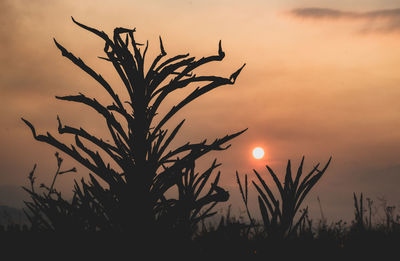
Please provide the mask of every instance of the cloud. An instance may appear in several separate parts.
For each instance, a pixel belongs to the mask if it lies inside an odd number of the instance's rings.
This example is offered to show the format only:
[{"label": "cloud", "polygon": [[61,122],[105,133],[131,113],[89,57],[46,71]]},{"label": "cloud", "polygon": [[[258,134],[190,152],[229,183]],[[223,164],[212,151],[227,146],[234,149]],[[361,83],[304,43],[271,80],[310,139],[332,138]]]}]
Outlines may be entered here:
[{"label": "cloud", "polygon": [[366,22],[363,32],[370,32],[374,31],[385,32],[400,32],[400,8],[394,9],[387,9],[377,10],[366,12],[356,12],[344,11],[336,9],[322,8],[298,8],[291,10],[291,14],[296,17],[303,18],[313,19],[317,20],[326,19],[332,20],[343,19],[354,20]]}]

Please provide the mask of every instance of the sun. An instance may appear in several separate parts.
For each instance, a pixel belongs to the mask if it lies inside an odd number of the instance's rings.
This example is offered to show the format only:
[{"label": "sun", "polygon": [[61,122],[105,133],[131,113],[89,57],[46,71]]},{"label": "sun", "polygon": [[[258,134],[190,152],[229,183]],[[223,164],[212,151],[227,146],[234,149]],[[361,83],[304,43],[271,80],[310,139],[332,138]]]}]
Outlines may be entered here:
[{"label": "sun", "polygon": [[260,159],[264,157],[264,152],[263,148],[259,147],[257,147],[253,149],[252,154],[255,159]]}]

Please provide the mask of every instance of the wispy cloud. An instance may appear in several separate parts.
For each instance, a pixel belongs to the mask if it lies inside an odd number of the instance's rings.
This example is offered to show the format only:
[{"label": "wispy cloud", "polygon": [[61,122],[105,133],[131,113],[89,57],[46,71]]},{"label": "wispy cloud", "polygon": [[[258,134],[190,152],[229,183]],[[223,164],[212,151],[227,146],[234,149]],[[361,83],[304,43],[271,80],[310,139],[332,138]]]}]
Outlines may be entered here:
[{"label": "wispy cloud", "polygon": [[335,20],[340,19],[357,20],[366,22],[365,27],[363,31],[366,32],[376,31],[383,32],[400,32],[400,8],[394,9],[387,9],[377,10],[366,12],[358,12],[344,11],[336,9],[322,8],[314,8],[299,8],[291,10],[291,14],[296,17],[303,18],[314,19],[318,20],[325,19]]}]

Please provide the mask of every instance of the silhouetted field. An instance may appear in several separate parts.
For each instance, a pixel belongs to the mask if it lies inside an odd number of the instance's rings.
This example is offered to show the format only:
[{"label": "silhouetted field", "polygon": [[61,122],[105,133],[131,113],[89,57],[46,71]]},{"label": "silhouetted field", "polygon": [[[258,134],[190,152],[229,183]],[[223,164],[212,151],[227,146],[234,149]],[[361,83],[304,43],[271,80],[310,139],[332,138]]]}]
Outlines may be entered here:
[{"label": "silhouetted field", "polygon": [[[390,206],[385,210],[386,219],[379,222],[371,222],[368,216],[368,210],[360,210],[360,199],[355,196],[354,205],[354,218],[349,225],[341,221],[328,224],[320,219],[316,224],[306,215],[298,230],[289,237],[279,239],[268,237],[262,222],[249,223],[244,221],[244,217],[234,217],[230,215],[229,210],[220,218],[218,222],[210,223],[205,222],[198,226],[190,239],[181,237],[174,233],[152,233],[138,239],[134,233],[116,232],[43,232],[32,231],[30,226],[13,223],[11,219],[9,224],[0,226],[0,239],[4,247],[19,247],[30,250],[31,255],[40,255],[44,252],[63,251],[67,248],[70,254],[94,256],[111,255],[122,256],[126,254],[136,255],[140,253],[146,254],[148,258],[164,257],[191,258],[188,260],[223,260],[240,258],[246,260],[267,260],[272,257],[282,259],[295,257],[300,258],[331,260],[338,258],[367,258],[375,255],[381,258],[396,254],[400,245],[400,227],[399,216],[394,217]],[[360,217],[360,211],[364,214]]]},{"label": "silhouetted field", "polygon": [[[371,216],[371,201],[367,200],[366,209],[363,197],[354,195],[355,219],[349,226],[340,222],[328,225],[324,220],[315,225],[308,217],[308,208],[302,205],[308,194],[324,174],[331,161],[331,157],[325,165],[316,164],[309,172],[303,173],[304,156],[296,172],[292,172],[292,167],[289,159],[285,175],[278,175],[267,165],[266,174],[274,181],[269,185],[262,173],[255,172],[255,180],[248,184],[247,174],[242,181],[236,176],[239,190],[246,210],[247,217],[233,217],[227,212],[217,223],[209,224],[208,219],[216,215],[215,206],[222,202],[227,202],[230,194],[219,184],[221,173],[213,174],[220,164],[215,159],[205,171],[197,172],[196,165],[199,159],[210,152],[227,150],[232,140],[243,134],[246,130],[236,131],[213,141],[191,142],[175,147],[171,146],[185,119],[171,129],[165,128],[181,109],[200,97],[221,86],[234,84],[245,65],[240,66],[228,77],[212,75],[200,75],[196,69],[211,62],[221,62],[225,56],[220,40],[216,54],[198,59],[185,53],[168,58],[161,37],[159,42],[160,52],[145,70],[145,57],[149,43],[138,42],[134,35],[135,29],[116,28],[112,37],[99,30],[72,20],[75,24],[98,37],[104,44],[104,57],[98,57],[112,65],[122,80],[123,88],[114,88],[97,72],[55,40],[55,44],[61,54],[92,78],[108,93],[111,103],[105,104],[82,93],[55,98],[64,101],[78,103],[99,113],[109,134],[110,138],[100,137],[81,128],[64,125],[58,115],[58,137],[54,136],[49,132],[40,135],[28,120],[22,119],[30,129],[35,140],[45,143],[55,148],[85,167],[89,174],[80,180],[75,180],[72,199],[65,199],[56,188],[56,181],[63,175],[77,171],[75,167],[64,169],[60,155],[56,152],[57,169],[51,183],[37,185],[35,173],[36,165],[28,176],[30,184],[23,189],[30,195],[30,200],[25,202],[25,213],[30,225],[20,225],[11,221],[0,227],[0,233],[3,249],[8,250],[17,245],[20,250],[12,255],[25,255],[29,258],[60,257],[78,260],[103,258],[116,259],[152,260],[158,257],[165,259],[176,258],[190,260],[272,260],[294,257],[298,259],[326,259],[368,255],[378,253],[381,257],[391,252],[395,252],[399,237],[399,220],[393,216],[394,207],[385,208],[386,221],[373,224]],[[168,96],[176,91],[196,86],[187,96],[177,101],[170,109],[163,113],[158,110]],[[257,201],[262,220],[255,220],[248,207],[248,189],[254,189],[257,193]],[[63,135],[75,137],[73,144],[62,142]],[[166,192],[172,189],[177,190],[174,196]],[[128,95],[128,100],[120,100]]]}]

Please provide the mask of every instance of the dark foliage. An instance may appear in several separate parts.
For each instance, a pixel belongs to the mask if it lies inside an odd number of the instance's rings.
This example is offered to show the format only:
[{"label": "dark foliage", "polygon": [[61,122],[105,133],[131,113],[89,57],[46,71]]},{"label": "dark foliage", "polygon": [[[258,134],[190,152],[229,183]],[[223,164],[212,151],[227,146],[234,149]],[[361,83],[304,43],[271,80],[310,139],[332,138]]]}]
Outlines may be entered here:
[{"label": "dark foliage", "polygon": [[[196,75],[195,70],[209,62],[222,61],[225,56],[220,41],[217,54],[199,59],[185,54],[179,55],[163,60],[167,55],[160,37],[160,53],[152,62],[149,68],[145,70],[145,58],[148,47],[148,41],[141,51],[142,44],[136,41],[134,35],[135,29],[115,28],[112,39],[103,32],[80,23],[72,19],[75,24],[99,37],[105,42],[104,52],[107,57],[100,57],[111,64],[118,73],[129,97],[129,101],[121,101],[116,88],[111,87],[109,83],[82,60],[70,52],[55,40],[55,44],[62,54],[95,80],[108,94],[112,101],[108,106],[83,94],[59,97],[57,99],[80,103],[96,111],[104,118],[105,124],[112,139],[112,143],[81,128],[64,125],[58,116],[58,134],[69,134],[75,136],[75,144],[69,145],[62,142],[49,133],[45,135],[37,134],[33,125],[28,120],[22,119],[31,130],[35,139],[47,143],[68,155],[88,169],[91,173],[88,180],[76,181],[72,201],[65,200],[53,187],[54,182],[43,194],[35,191],[33,186],[34,180],[32,171],[31,178],[31,188],[24,188],[31,194],[32,202],[27,202],[28,216],[35,231],[129,231],[141,234],[164,230],[171,231],[186,237],[191,235],[198,222],[217,213],[213,209],[218,202],[228,201],[229,193],[218,185],[220,172],[211,180],[212,173],[219,165],[215,160],[208,169],[201,173],[195,172],[195,163],[199,158],[212,151],[225,150],[230,146],[225,144],[245,131],[244,130],[210,142],[204,141],[197,143],[189,142],[176,148],[170,146],[185,121],[183,120],[170,131],[165,127],[172,117],[185,106],[205,94],[221,86],[234,84],[244,65],[228,78],[211,75]],[[185,98],[178,102],[164,115],[160,115],[159,109],[166,97],[180,89],[194,85],[198,86]],[[168,197],[166,192],[174,187],[178,189],[178,196],[174,198]],[[60,163],[58,159],[58,169],[54,179],[60,174]],[[103,155],[107,155],[112,161],[108,163]],[[206,184],[211,184],[206,192]]]},{"label": "dark foliage", "polygon": [[[276,186],[279,193],[278,197],[273,193],[272,189],[255,169],[254,172],[261,186],[254,182],[252,182],[258,193],[258,199],[259,207],[263,221],[263,229],[270,239],[278,240],[292,236],[297,232],[299,225],[303,223],[308,211],[304,209],[298,221],[294,222],[295,217],[302,203],[307,195],[313,187],[319,180],[325,172],[330,163],[331,158],[327,163],[320,171],[318,168],[320,164],[318,164],[301,180],[303,172],[304,157],[303,157],[294,179],[292,176],[291,163],[289,159],[287,166],[283,184],[279,181],[278,177],[268,165],[266,167]],[[248,192],[247,175],[245,175],[245,183],[243,188],[238,173],[236,173],[237,181],[246,209],[251,225],[254,226],[248,207]]]}]

